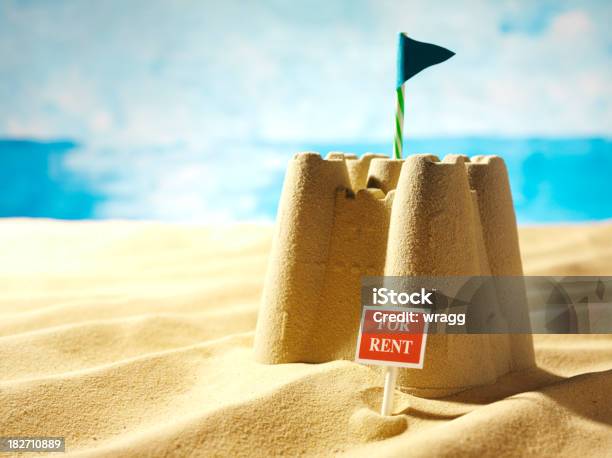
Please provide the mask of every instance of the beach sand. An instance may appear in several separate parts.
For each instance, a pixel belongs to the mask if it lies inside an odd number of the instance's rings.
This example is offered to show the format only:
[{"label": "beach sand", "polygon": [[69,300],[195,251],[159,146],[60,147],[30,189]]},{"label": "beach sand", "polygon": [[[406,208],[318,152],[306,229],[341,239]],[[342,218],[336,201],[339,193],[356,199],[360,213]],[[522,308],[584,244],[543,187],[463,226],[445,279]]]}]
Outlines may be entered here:
[{"label": "beach sand", "polygon": [[[612,335],[535,336],[537,369],[507,374],[496,383],[433,401],[397,392],[393,417],[378,416],[383,382],[377,370],[348,361],[313,364],[264,365],[254,362],[252,344],[273,227],[245,225],[207,227],[135,222],[65,222],[9,219],[0,221],[0,425],[0,436],[66,436],[66,451],[73,456],[254,456],[345,453],[350,456],[455,456],[462,453],[484,456],[610,456],[612,449]],[[523,228],[519,230],[525,274],[538,275],[612,275],[612,224]]]}]

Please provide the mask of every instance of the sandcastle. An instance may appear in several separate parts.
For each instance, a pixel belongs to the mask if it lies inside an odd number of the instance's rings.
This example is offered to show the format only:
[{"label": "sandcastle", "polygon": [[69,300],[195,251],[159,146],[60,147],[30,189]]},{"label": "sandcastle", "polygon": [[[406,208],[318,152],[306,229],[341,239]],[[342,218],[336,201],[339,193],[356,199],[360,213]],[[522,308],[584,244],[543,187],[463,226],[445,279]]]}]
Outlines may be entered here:
[{"label": "sandcastle", "polygon": [[[522,271],[515,217],[505,163],[500,157],[448,155],[441,161],[434,155],[414,155],[402,160],[394,160],[382,155],[367,154],[362,157],[333,152],[324,159],[317,153],[298,153],[291,161],[285,179],[255,337],[255,353],[258,361],[270,364],[301,362],[317,363],[340,359],[353,360],[361,310],[360,289],[362,276],[521,276]],[[429,335],[424,369],[401,369],[398,378],[399,389],[422,396],[435,397],[494,382],[502,374],[534,366],[533,344],[530,334],[462,335]],[[520,313],[527,314],[526,306],[502,291],[497,291],[498,307],[525,307]]]}]

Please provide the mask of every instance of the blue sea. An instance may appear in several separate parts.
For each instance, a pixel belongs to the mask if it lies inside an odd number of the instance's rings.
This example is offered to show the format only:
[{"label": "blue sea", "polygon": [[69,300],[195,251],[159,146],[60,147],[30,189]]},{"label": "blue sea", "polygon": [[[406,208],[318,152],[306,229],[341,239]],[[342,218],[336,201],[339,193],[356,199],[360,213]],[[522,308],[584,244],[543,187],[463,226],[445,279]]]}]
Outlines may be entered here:
[{"label": "blue sea", "polygon": [[[183,151],[179,148],[119,150],[107,147],[96,148],[73,141],[52,141],[0,140],[0,217],[42,217],[66,219],[152,219],[173,221],[246,220],[274,220],[286,163],[296,151],[382,152],[389,153],[390,145],[377,143],[341,144],[270,144],[240,145],[229,152]],[[602,138],[524,139],[484,138],[411,139],[406,145],[407,153],[433,153],[441,156],[451,153],[472,155],[495,154],[503,157],[507,163],[518,220],[522,224],[593,221],[612,218],[612,140]]]}]

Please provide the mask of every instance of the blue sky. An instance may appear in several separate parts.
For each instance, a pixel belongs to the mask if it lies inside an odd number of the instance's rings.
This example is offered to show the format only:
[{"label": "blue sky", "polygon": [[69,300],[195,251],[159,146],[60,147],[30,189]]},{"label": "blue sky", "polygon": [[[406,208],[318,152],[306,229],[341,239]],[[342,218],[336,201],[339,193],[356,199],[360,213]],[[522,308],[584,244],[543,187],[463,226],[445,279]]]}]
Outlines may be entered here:
[{"label": "blue sky", "polygon": [[[250,190],[266,187],[268,174],[283,169],[294,145],[374,142],[391,144],[396,33],[404,30],[414,38],[451,48],[457,56],[409,81],[407,89],[406,140],[412,137],[479,136],[543,137],[610,136],[612,132],[612,2],[606,1],[487,1],[312,1],[308,2],[278,1],[132,1],[77,2],[0,1],[0,138],[69,139],[82,145],[66,159],[67,166],[94,180],[103,192],[130,195],[130,187],[147,190],[146,200],[113,199],[99,209],[102,215],[133,216],[139,204],[144,216],[180,219],[186,211],[228,217],[254,205]],[[193,195],[192,190],[213,195],[230,180],[241,184],[230,191],[237,194],[228,201],[231,208]],[[117,179],[100,180],[110,173]]]}]

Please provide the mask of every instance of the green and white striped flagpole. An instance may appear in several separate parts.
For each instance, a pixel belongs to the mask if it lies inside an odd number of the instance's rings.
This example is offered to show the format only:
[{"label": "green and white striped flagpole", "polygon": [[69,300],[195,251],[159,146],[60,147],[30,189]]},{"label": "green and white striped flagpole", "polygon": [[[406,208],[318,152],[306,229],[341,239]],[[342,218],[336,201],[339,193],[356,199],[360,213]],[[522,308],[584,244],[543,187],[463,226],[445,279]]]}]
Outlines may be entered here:
[{"label": "green and white striped flagpole", "polygon": [[403,143],[403,134],[404,112],[404,86],[402,83],[396,90],[396,102],[395,125],[395,136],[393,152],[394,151],[393,157],[396,159],[402,159]]}]

